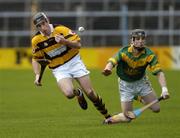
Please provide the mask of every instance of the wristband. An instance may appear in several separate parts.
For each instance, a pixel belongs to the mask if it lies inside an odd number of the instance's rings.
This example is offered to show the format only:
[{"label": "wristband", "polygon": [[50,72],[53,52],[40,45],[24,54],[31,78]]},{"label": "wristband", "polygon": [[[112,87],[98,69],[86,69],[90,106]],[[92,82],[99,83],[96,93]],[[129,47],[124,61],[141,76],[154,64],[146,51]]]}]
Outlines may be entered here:
[{"label": "wristband", "polygon": [[165,87],[162,87],[162,92],[168,92],[168,91],[167,87],[163,86]]}]

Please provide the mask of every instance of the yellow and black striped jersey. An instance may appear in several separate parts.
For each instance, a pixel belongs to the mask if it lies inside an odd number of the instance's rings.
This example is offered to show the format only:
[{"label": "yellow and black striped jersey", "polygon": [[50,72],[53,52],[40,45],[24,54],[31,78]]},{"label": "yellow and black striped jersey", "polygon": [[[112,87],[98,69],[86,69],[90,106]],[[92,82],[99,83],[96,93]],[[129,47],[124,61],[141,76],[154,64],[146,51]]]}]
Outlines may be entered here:
[{"label": "yellow and black striped jersey", "polygon": [[45,36],[39,32],[32,38],[32,53],[33,59],[47,59],[51,60],[51,63],[47,66],[49,66],[49,68],[53,69],[61,65],[62,65],[70,60],[74,57],[79,53],[79,50],[74,48],[69,47],[65,45],[58,43],[55,40],[55,36],[59,34],[64,36],[64,38],[65,38],[72,41],[80,41],[80,37],[70,29],[62,25],[55,25],[49,24],[52,30],[52,32],[50,36],[49,37]]}]

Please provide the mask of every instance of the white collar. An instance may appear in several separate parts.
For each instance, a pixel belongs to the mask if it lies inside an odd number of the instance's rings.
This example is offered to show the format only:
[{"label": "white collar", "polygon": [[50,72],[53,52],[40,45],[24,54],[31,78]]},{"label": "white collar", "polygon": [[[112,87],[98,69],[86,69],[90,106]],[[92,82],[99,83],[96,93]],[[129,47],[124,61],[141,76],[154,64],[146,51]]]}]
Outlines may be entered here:
[{"label": "white collar", "polygon": [[[52,24],[49,24],[51,32],[51,34],[54,30],[54,28]],[[41,31],[40,32],[42,36],[45,36]]]}]

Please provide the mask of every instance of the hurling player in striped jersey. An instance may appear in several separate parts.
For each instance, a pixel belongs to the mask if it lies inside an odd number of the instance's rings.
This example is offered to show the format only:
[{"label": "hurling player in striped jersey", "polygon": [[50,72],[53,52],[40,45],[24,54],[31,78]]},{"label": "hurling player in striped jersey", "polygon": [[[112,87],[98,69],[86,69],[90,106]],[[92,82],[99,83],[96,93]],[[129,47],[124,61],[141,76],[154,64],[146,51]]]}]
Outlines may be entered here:
[{"label": "hurling player in striped jersey", "polygon": [[[110,58],[102,73],[106,76],[110,75],[112,73],[112,69],[116,66],[116,72],[118,77],[119,85],[119,91],[121,98],[121,103],[122,113],[120,113],[105,120],[105,124],[106,123],[131,122],[131,118],[127,115],[128,111],[133,111],[133,101],[136,97],[140,97],[142,102],[145,104],[147,104],[157,99],[157,97],[146,74],[146,69],[149,68],[153,75],[157,76],[160,85],[162,89],[162,91],[161,95],[164,99],[168,99],[169,97],[168,89],[167,88],[165,76],[161,68],[156,56],[149,48],[145,46],[146,36],[146,34],[144,30],[140,29],[136,29],[132,31],[131,36],[131,41],[129,46],[122,47],[119,51],[115,56]],[[157,103],[153,105],[149,108],[154,112],[158,112],[160,111],[160,107],[159,103]]]},{"label": "hurling player in striped jersey", "polygon": [[[50,24],[49,20],[44,13],[41,12],[36,14],[33,18],[33,22],[38,32],[33,36],[32,41],[32,53],[33,57],[32,64],[35,75],[35,79],[34,84],[41,87],[41,83],[39,82],[41,67],[38,61],[44,59],[49,61],[48,67],[51,69],[54,76],[56,78],[57,84],[60,90],[68,99],[73,99],[71,98],[77,97],[79,104],[82,109],[86,110],[88,107],[87,103],[83,94],[83,90],[86,95],[94,105],[99,112],[106,118],[110,117],[110,116],[103,102],[101,97],[96,93],[92,86],[89,75],[89,71],[86,68],[80,57],[79,50],[81,47],[80,37],[77,34],[67,27],[60,25]],[[79,84],[81,88],[75,88],[73,84],[73,80],[76,80]]]}]

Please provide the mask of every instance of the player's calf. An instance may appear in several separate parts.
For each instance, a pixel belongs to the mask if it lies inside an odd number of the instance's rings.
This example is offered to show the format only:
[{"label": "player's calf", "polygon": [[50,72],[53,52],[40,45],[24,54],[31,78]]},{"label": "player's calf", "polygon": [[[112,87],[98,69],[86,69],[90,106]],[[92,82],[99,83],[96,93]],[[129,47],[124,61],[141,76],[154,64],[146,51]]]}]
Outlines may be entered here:
[{"label": "player's calf", "polygon": [[94,105],[99,112],[106,118],[112,117],[111,116],[108,112],[108,111],[105,106],[105,103],[103,103],[102,98],[99,96],[98,95],[96,101],[93,102]]},{"label": "player's calf", "polygon": [[88,97],[93,103],[96,108],[105,118],[109,118],[110,116],[110,114],[109,114],[107,109],[106,109],[105,105],[102,100],[102,98],[95,93],[92,89],[90,89],[87,91],[87,95]]}]

